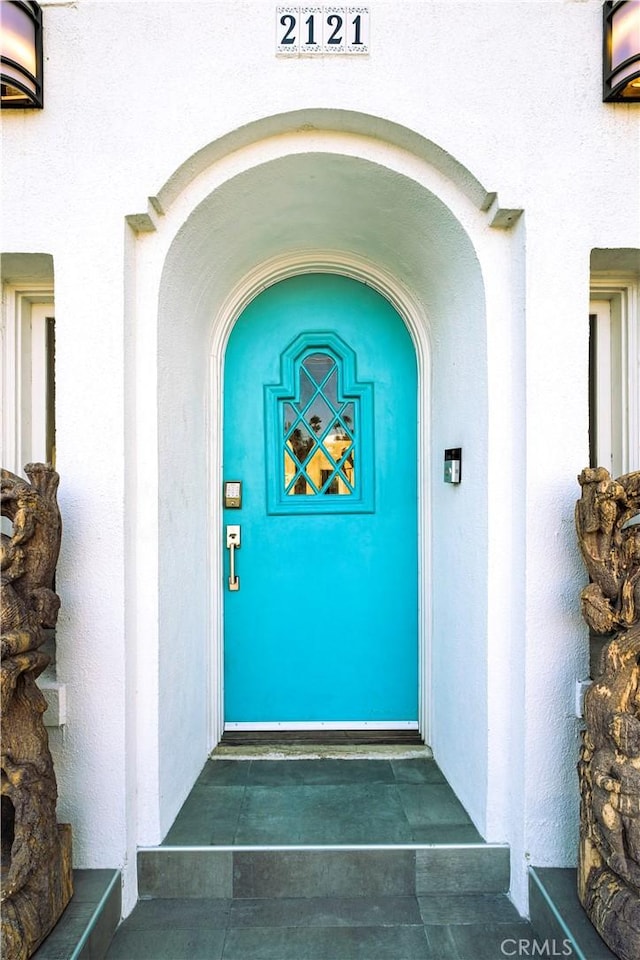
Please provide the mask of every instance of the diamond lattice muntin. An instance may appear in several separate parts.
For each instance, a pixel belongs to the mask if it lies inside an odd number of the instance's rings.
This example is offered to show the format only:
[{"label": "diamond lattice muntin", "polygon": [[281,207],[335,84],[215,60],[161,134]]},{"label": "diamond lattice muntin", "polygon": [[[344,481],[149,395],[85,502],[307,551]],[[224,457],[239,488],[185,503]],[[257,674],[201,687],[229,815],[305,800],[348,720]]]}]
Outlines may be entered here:
[{"label": "diamond lattice muntin", "polygon": [[314,352],[307,355],[297,367],[298,387],[298,400],[281,401],[284,445],[284,483],[286,496],[354,495],[356,486],[355,459],[356,401],[342,398],[340,391],[340,367],[337,359],[327,352]]}]

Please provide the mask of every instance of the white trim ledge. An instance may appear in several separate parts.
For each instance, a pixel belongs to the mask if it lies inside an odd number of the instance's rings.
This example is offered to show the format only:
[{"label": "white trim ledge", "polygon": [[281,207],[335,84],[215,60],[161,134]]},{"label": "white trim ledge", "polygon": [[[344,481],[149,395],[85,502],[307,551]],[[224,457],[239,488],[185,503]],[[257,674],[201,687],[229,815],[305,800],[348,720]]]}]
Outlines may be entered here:
[{"label": "white trim ledge", "polygon": [[223,730],[248,731],[268,731],[287,730],[291,731],[337,730],[419,730],[419,721],[283,721],[281,722],[225,722]]}]

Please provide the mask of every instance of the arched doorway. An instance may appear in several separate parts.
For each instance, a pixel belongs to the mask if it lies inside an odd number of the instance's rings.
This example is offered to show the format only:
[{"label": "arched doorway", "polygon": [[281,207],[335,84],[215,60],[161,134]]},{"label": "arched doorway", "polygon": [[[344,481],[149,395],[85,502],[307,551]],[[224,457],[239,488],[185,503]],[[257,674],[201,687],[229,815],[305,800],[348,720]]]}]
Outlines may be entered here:
[{"label": "arched doorway", "polygon": [[[502,754],[488,752],[488,714],[502,702],[487,695],[497,675],[487,669],[488,553],[496,554],[507,535],[502,524],[488,537],[489,398],[492,390],[500,437],[511,443],[510,426],[502,415],[506,364],[488,365],[486,277],[491,298],[491,335],[494,354],[509,357],[513,316],[505,285],[511,254],[509,240],[501,231],[487,231],[487,214],[467,192],[428,162],[385,141],[348,134],[300,133],[270,139],[219,160],[185,183],[140,243],[135,295],[136,476],[140,482],[134,523],[139,542],[137,593],[139,663],[159,666],[139,673],[147,707],[138,715],[147,773],[142,791],[152,808],[160,796],[158,835],[171,822],[186,784],[193,781],[208,750],[218,743],[224,726],[223,647],[224,570],[222,436],[223,363],[227,341],[238,318],[260,291],[298,273],[331,273],[357,279],[379,291],[394,306],[410,332],[417,360],[418,430],[417,483],[420,728],[479,824],[486,816],[488,762],[503,763]],[[442,483],[442,452],[451,445],[464,447],[464,481],[456,490]],[[506,630],[493,638],[492,665],[506,641]],[[451,602],[456,585],[464,584],[465,603]],[[149,580],[148,568],[156,562],[159,577]],[[474,550],[466,549],[472,531]]]}]

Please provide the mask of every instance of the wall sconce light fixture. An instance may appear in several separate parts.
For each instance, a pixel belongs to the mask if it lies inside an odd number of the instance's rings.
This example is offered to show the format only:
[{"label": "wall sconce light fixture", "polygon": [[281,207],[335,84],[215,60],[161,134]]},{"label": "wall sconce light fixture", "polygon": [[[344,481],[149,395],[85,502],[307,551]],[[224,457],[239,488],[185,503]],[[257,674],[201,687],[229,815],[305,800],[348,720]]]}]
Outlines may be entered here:
[{"label": "wall sconce light fixture", "polygon": [[604,25],[603,32],[603,102],[640,102],[640,0],[606,0],[603,6]]},{"label": "wall sconce light fixture", "polygon": [[42,12],[38,3],[15,0],[0,0],[0,51],[1,57],[0,92],[0,104],[2,108],[43,108],[43,94],[42,77],[43,71]]}]

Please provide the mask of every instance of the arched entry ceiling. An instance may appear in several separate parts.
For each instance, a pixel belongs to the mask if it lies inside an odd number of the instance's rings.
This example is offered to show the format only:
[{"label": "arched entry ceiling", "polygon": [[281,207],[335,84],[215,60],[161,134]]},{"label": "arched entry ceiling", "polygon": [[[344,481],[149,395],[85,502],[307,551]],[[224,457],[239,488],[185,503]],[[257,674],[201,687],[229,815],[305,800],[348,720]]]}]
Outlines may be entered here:
[{"label": "arched entry ceiling", "polygon": [[476,293],[482,301],[482,286],[477,258],[468,234],[444,202],[413,179],[364,158],[321,152],[297,153],[263,163],[228,180],[203,199],[179,229],[165,260],[160,304],[172,313],[178,308],[208,326],[228,292],[258,264],[275,256],[294,256],[317,250],[338,250],[367,261],[393,277],[421,301],[427,312],[437,317],[440,298],[457,298],[459,283],[468,286],[474,274]]},{"label": "arched entry ceiling", "polygon": [[455,287],[445,281],[468,274],[469,262],[478,260],[469,237],[486,233],[486,226],[510,229],[522,211],[500,208],[496,193],[486,189],[468,169],[438,145],[423,136],[388,119],[346,111],[316,108],[264,117],[218,138],[188,158],[149,201],[147,212],[126,217],[134,233],[156,233],[165,252],[160,304],[178,290],[207,313],[209,323],[227,293],[258,265],[271,257],[322,249],[338,251],[364,258],[397,279],[429,310],[438,289],[451,297]]}]

